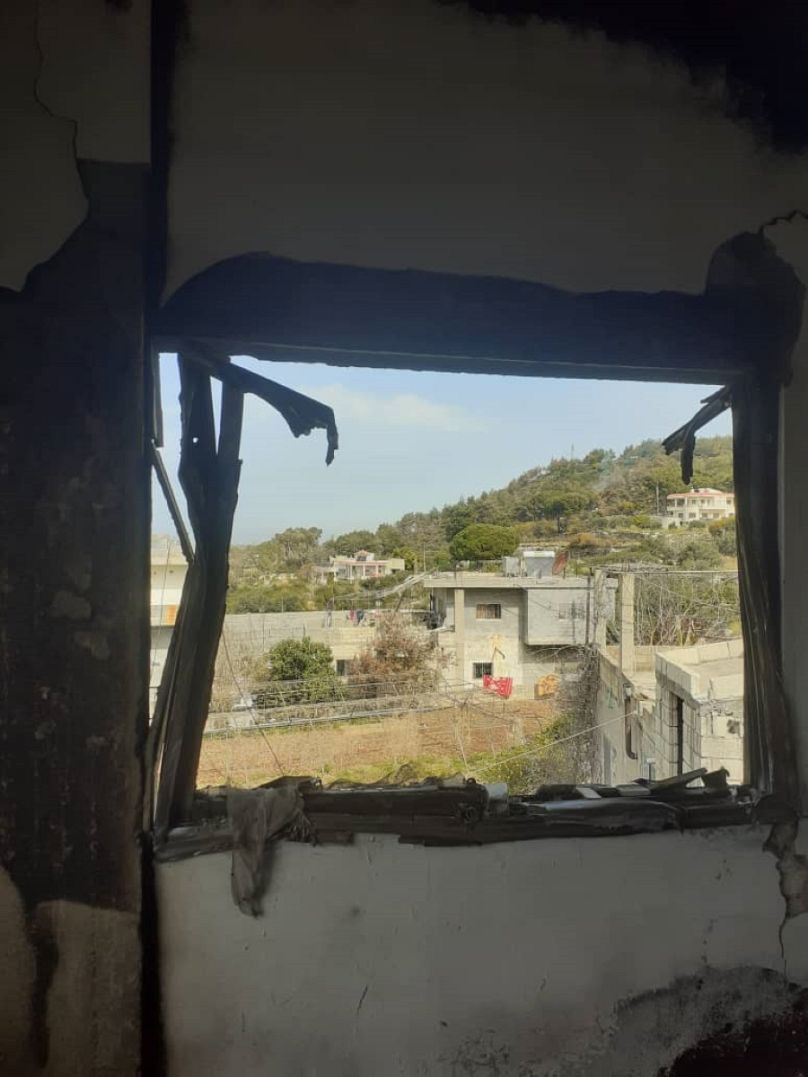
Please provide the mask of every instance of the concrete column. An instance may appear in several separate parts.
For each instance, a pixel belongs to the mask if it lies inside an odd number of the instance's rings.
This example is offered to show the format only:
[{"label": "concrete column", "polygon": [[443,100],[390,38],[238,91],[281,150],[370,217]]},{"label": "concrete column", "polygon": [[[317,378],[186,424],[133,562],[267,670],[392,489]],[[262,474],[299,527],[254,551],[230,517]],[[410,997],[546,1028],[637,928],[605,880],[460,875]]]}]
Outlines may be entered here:
[{"label": "concrete column", "polygon": [[605,573],[601,570],[595,570],[594,575],[592,597],[593,618],[592,631],[592,642],[601,647],[605,647],[607,638],[606,579]]},{"label": "concrete column", "polygon": [[455,643],[455,672],[456,680],[461,683],[465,680],[465,588],[455,588],[454,593],[454,621]]},{"label": "concrete column", "polygon": [[143,282],[144,170],[139,166],[84,162],[81,173],[90,204],[87,219],[57,254],[31,274],[21,296],[4,294],[0,317],[2,362],[11,403],[0,426],[2,469],[0,556],[4,565],[4,623],[0,648],[0,950],[16,956],[4,964],[4,985],[0,995],[0,1069],[8,1073],[53,1075],[114,1073],[126,1077],[141,1073],[142,924],[141,889],[142,748],[148,721],[149,605],[149,471],[144,438]]},{"label": "concrete column", "polygon": [[635,578],[633,574],[625,573],[620,576],[619,596],[620,666],[621,672],[629,676],[635,671],[635,645],[634,626],[635,604]]}]

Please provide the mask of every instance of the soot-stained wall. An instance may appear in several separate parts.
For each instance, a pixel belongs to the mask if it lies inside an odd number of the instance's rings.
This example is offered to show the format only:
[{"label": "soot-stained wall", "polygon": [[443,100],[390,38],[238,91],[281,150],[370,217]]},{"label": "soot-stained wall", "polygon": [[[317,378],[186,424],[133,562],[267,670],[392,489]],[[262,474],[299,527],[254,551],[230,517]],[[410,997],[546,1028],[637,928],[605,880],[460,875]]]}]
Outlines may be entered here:
[{"label": "soot-stained wall", "polygon": [[141,1072],[141,869],[142,745],[147,717],[148,611],[148,471],[144,443],[143,267],[148,116],[148,4],[142,0],[117,5],[96,0],[26,3],[2,4],[0,44],[5,163],[0,182],[0,337],[5,390],[0,408],[0,547],[4,621],[0,644],[0,924],[3,984],[0,990],[0,1070],[23,1077],[43,1072],[58,1077]]},{"label": "soot-stained wall", "polygon": [[795,1004],[794,991],[808,976],[804,939],[785,926],[783,952],[778,934],[784,910],[771,856],[763,851],[764,827],[717,832],[542,841],[460,849],[408,847],[389,837],[360,837],[352,847],[279,846],[262,918],[245,917],[233,906],[226,853],[158,866],[169,1077],[247,1077],[264,1073],[405,1074],[522,1077],[654,1077],[693,1045],[719,1031],[738,1030],[759,1016],[779,1021]]},{"label": "soot-stained wall", "polygon": [[240,0],[223,7],[214,0],[191,0],[174,78],[173,144],[170,189],[170,290],[215,261],[254,249],[304,260],[517,277],[577,289],[701,290],[708,258],[721,241],[803,201],[808,171],[804,158],[779,154],[727,117],[718,75],[696,88],[687,69],[636,43],[616,44],[597,32],[575,34],[558,23],[487,21],[460,3],[447,6],[430,0],[360,0],[348,5],[309,0],[278,0],[270,5]]}]

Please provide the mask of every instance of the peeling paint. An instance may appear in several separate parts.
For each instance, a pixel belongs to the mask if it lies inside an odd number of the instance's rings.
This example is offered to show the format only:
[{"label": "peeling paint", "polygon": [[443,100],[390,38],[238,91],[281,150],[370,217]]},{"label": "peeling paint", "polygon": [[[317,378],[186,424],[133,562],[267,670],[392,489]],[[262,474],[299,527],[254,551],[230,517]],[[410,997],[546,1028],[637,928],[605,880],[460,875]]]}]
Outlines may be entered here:
[{"label": "peeling paint", "polygon": [[790,919],[808,912],[808,857],[796,851],[796,844],[799,833],[799,821],[795,819],[774,824],[763,849],[776,857],[777,867],[780,879],[780,887],[785,903],[783,926]]}]

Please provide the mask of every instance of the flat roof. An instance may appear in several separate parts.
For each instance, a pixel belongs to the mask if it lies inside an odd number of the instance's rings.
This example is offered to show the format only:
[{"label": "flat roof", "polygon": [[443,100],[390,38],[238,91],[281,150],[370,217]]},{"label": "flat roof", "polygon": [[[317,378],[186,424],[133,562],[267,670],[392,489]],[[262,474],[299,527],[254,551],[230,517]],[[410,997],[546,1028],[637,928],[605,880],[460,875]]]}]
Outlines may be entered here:
[{"label": "flat roof", "polygon": [[[430,574],[423,579],[423,585],[436,589],[478,589],[501,590],[548,589],[588,589],[594,586],[592,578],[580,576],[544,576],[540,577],[528,576],[505,576],[497,574],[477,572],[446,572]],[[610,588],[616,587],[616,580],[607,579],[603,582]]]},{"label": "flat roof", "polygon": [[742,698],[744,687],[743,680],[744,660],[741,640],[732,639],[727,641],[681,648],[659,649],[656,657],[666,664],[682,669],[694,679],[695,694],[701,698],[714,699]]}]

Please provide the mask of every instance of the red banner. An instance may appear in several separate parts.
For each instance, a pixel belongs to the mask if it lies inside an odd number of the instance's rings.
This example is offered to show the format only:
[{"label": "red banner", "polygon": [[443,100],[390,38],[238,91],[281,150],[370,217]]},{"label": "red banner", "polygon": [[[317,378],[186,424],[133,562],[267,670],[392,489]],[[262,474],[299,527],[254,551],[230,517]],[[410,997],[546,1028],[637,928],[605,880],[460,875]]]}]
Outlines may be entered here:
[{"label": "red banner", "polygon": [[510,698],[513,688],[513,679],[509,677],[494,678],[493,676],[487,674],[482,677],[482,683],[483,689],[490,691],[505,699]]}]

